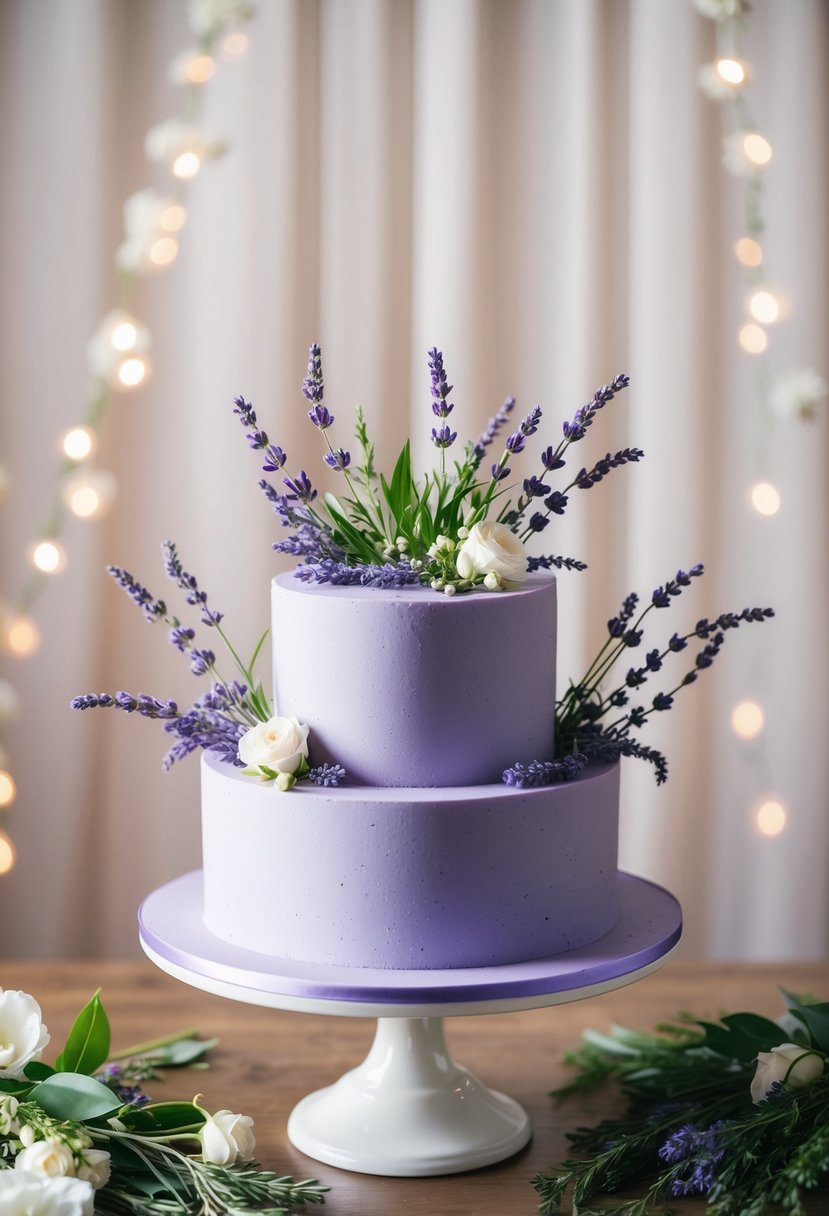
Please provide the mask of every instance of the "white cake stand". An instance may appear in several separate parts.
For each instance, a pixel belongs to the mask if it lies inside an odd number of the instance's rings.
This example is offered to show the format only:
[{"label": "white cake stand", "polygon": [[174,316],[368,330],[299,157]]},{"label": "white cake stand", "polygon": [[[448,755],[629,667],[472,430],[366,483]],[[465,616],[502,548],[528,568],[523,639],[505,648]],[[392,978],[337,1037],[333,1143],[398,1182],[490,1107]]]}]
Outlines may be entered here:
[{"label": "white cake stand", "polygon": [[175,880],[150,895],[139,910],[140,942],[148,957],[165,972],[188,984],[219,996],[250,1004],[311,1013],[378,1018],[376,1035],[366,1060],[330,1086],[302,1098],[288,1119],[288,1137],[300,1151],[317,1160],[356,1172],[404,1177],[450,1174],[475,1169],[507,1158],[527,1144],[532,1128],[526,1112],[513,1099],[486,1086],[451,1058],[444,1039],[443,1017],[523,1010],[578,1000],[629,984],[662,966],[674,950],[681,934],[681,912],[677,901],[663,888],[626,874],[619,874],[620,917],[614,929],[597,943],[552,958],[499,967],[436,971],[390,971],[319,966],[278,959],[234,947],[213,936],[202,923],[202,876],[199,870]]}]

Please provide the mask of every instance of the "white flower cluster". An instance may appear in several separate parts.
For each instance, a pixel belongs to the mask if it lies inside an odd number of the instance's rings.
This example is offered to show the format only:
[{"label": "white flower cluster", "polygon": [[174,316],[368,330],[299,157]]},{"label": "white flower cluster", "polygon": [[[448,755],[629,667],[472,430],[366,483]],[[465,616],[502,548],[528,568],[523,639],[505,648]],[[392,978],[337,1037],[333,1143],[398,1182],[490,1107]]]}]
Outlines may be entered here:
[{"label": "white flower cluster", "polygon": [[[160,242],[172,242],[171,232],[179,230],[183,221],[183,209],[173,197],[162,196],[151,187],[133,194],[126,199],[123,209],[125,238],[116,251],[116,264],[122,271],[141,275],[162,269],[173,256],[159,257],[159,251],[164,249]],[[173,225],[168,218],[173,216]]]},{"label": "white flower cluster", "polygon": [[16,1170],[0,1170],[0,1210],[4,1216],[93,1216],[93,1188],[90,1183],[71,1177],[52,1177]]},{"label": "white flower cluster", "polygon": [[802,369],[779,379],[772,387],[769,397],[770,410],[776,419],[783,421],[791,420],[814,421],[827,396],[827,381],[813,369]]}]

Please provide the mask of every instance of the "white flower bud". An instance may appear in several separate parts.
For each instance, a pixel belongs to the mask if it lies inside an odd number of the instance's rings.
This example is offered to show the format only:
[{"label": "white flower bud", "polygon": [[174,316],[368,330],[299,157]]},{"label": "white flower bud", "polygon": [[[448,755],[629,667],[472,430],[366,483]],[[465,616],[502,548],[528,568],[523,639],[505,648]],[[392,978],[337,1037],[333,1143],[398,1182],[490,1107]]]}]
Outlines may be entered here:
[{"label": "white flower bud", "polygon": [[477,508],[470,508],[467,512],[464,518],[464,524],[468,529],[472,526],[478,513]]},{"label": "white flower bud", "polygon": [[452,583],[448,583],[444,588],[444,594],[451,597],[455,595],[457,590],[456,586]]},{"label": "white flower bud", "polygon": [[228,1110],[222,1110],[213,1115],[206,1115],[206,1121],[199,1133],[202,1149],[202,1160],[224,1167],[252,1160],[255,1147],[255,1139],[252,1131],[253,1121],[250,1117],[233,1113]]},{"label": "white flower bud", "polygon": [[469,529],[465,526],[461,526],[458,530],[458,538],[463,540],[469,536]]},{"label": "white flower bud", "polygon": [[106,1185],[110,1178],[111,1172],[111,1160],[109,1152],[90,1148],[83,1152],[76,1170],[76,1176],[81,1179],[90,1183],[96,1190]]},{"label": "white flower bud", "polygon": [[275,787],[281,791],[286,792],[292,789],[297,781],[296,777],[292,774],[288,773],[280,772],[275,781]]},{"label": "white flower bud", "polygon": [[501,590],[503,585],[497,573],[491,571],[484,577],[484,585],[487,590],[494,591]]},{"label": "white flower bud", "polygon": [[775,1047],[769,1052],[758,1052],[757,1067],[750,1089],[752,1100],[756,1105],[765,1100],[775,1083],[785,1083],[789,1089],[805,1088],[823,1074],[825,1065],[823,1057],[818,1053],[801,1045],[790,1043],[785,1043]]},{"label": "white flower bud", "polygon": [[16,1123],[16,1117],[18,1106],[18,1100],[10,1095],[0,1100],[0,1135],[10,1135],[13,1131],[17,1134]]},{"label": "white flower bud", "polygon": [[24,1147],[27,1148],[34,1144],[36,1140],[36,1135],[34,1129],[28,1125],[25,1125],[20,1129],[19,1138]]},{"label": "white flower bud", "polygon": [[446,535],[441,534],[437,536],[435,543],[439,550],[443,550],[449,552],[453,551],[455,547],[454,541]]},{"label": "white flower bud", "polygon": [[445,584],[444,580],[440,578],[432,579],[431,586],[433,590],[438,591],[443,590]]}]

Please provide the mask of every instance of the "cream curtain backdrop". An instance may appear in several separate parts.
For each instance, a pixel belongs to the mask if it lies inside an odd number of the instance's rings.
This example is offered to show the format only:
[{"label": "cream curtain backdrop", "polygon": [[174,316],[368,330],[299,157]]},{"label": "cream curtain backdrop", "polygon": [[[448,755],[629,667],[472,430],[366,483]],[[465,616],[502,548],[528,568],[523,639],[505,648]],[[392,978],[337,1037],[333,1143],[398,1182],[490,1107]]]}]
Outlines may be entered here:
[{"label": "cream curtain backdrop", "polygon": [[[199,863],[197,763],[161,774],[165,739],[155,725],[104,712],[70,714],[72,694],[123,688],[187,700],[196,685],[181,661],[102,572],[107,561],[124,565],[159,594],[166,594],[157,546],[170,535],[245,647],[266,623],[276,525],[256,487],[258,471],[229,407],[241,391],[297,466],[321,470],[320,452],[298,393],[310,341],[322,342],[328,403],[340,422],[362,402],[386,465],[409,429],[420,461],[430,461],[427,347],[443,348],[462,434],[478,432],[509,391],[527,408],[540,401],[551,431],[615,372],[629,371],[632,383],[591,432],[583,459],[637,443],[647,458],[578,500],[543,549],[584,557],[588,573],[560,575],[560,679],[579,675],[626,592],[648,593],[679,567],[705,561],[708,575],[656,622],[667,634],[723,609],[773,602],[777,621],[733,634],[717,667],[647,732],[670,756],[671,780],[658,791],[646,766],[624,762],[621,864],[673,888],[685,907],[687,956],[818,959],[829,954],[827,688],[827,424],[778,426],[764,442],[748,358],[735,345],[744,299],[730,248],[740,229],[739,188],[720,168],[720,110],[697,90],[697,67],[714,53],[714,28],[685,0],[261,0],[245,60],[223,67],[208,90],[207,121],[232,147],[194,181],[179,261],[141,287],[136,310],[154,334],[154,377],[145,389],[114,402],[98,463],[118,475],[119,503],[101,526],[69,525],[70,567],[37,606],[44,645],[31,662],[5,665],[23,697],[23,715],[4,736],[21,790],[10,825],[20,855],[15,870],[0,882],[0,949],[8,956],[135,955],[135,908],[148,891]],[[84,344],[117,295],[111,264],[125,195],[162,177],[143,161],[143,132],[179,106],[165,66],[189,41],[184,4],[168,0],[7,0],[0,9],[0,97],[5,144],[2,198],[2,458],[14,489],[1,515],[5,586],[20,585],[26,539],[50,492],[57,433],[77,421],[85,389]],[[768,264],[793,297],[793,319],[772,336],[775,371],[813,364],[826,375],[829,10],[818,0],[755,2],[750,26],[754,111],[775,152],[766,180]],[[745,695],[763,701],[768,726],[760,744],[738,744],[728,726],[730,707]],[[780,515],[764,522],[745,506],[746,484],[759,473],[772,476],[784,499]],[[751,811],[762,793],[777,793],[790,809],[787,829],[773,840],[757,835]]]}]

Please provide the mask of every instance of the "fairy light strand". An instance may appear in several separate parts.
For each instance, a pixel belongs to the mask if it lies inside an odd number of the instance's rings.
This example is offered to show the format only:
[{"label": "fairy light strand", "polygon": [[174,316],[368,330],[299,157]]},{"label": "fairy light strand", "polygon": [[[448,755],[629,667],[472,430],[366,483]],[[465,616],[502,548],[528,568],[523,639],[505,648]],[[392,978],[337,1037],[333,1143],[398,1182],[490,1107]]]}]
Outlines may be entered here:
[{"label": "fairy light strand", "polygon": [[[40,646],[40,631],[30,612],[51,579],[65,571],[70,557],[61,538],[68,515],[85,522],[103,518],[117,496],[115,475],[93,465],[99,433],[114,397],[140,390],[152,374],[151,333],[129,309],[139,277],[163,272],[179,257],[181,230],[186,226],[186,188],[208,161],[224,154],[226,142],[208,134],[202,127],[204,89],[217,72],[220,60],[237,60],[247,51],[248,35],[241,29],[255,13],[251,0],[189,0],[189,20],[197,45],[180,52],[169,66],[169,80],[185,89],[183,116],[159,123],[146,134],[146,157],[167,175],[166,195],[149,188],[130,196],[124,203],[124,239],[114,254],[122,305],[104,316],[86,348],[90,388],[80,420],[59,437],[60,458],[51,503],[33,534],[27,550],[29,574],[18,594],[0,606],[0,649],[17,660],[31,657]],[[0,877],[15,865],[16,850],[8,829],[8,812],[16,798],[17,786],[4,751],[0,746]],[[11,681],[0,680],[0,721],[7,721],[17,712],[17,699]],[[8,493],[8,476],[0,468],[0,502]]]}]

